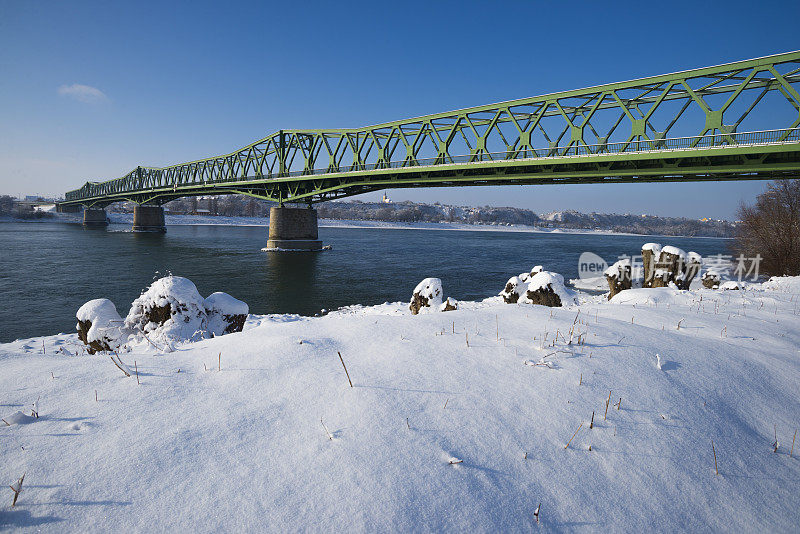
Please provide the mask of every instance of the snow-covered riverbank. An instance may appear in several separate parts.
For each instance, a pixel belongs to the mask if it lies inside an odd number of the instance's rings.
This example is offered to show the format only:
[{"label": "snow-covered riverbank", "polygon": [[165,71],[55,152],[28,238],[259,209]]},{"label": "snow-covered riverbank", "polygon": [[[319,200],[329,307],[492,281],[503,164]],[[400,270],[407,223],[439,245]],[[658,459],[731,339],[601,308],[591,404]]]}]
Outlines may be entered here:
[{"label": "snow-covered riverbank", "polygon": [[[581,304],[560,308],[505,303],[498,297],[475,303],[461,302],[457,311],[411,316],[405,303],[346,308],[322,317],[250,316],[244,332],[183,345],[166,354],[149,345],[121,357],[139,376],[126,377],[104,354],[86,355],[74,333],[0,344],[0,416],[5,418],[38,404],[39,418],[0,427],[0,483],[11,484],[25,473],[23,490],[13,510],[11,489],[0,495],[0,528],[54,531],[136,530],[181,531],[275,531],[347,529],[357,531],[528,531],[537,528],[534,512],[541,503],[539,528],[548,531],[795,531],[800,521],[800,444],[789,457],[793,434],[800,421],[800,281],[788,279],[741,291],[650,289],[626,290],[609,303],[601,296],[579,296]],[[774,428],[780,445],[773,453]]]},{"label": "snow-covered riverbank", "polygon": [[[602,235],[627,235],[632,236],[641,234],[616,232],[611,230],[555,228],[523,225],[515,225],[469,224],[449,222],[434,223],[430,222],[405,223],[369,220],[343,220],[319,219],[320,228],[368,228],[414,230],[452,230],[461,231],[535,233],[553,234]],[[164,216],[167,227],[174,225],[250,226],[268,226],[270,220],[264,217],[185,215],[168,215]],[[79,214],[58,214],[51,218],[28,221],[11,219],[5,220],[0,219],[0,222],[59,222],[80,223],[81,219]],[[132,214],[110,212],[108,215],[112,223],[123,224],[132,224]],[[699,236],[690,236],[694,238],[725,239],[729,238]],[[690,237],[688,236],[668,236],[672,237]]]}]

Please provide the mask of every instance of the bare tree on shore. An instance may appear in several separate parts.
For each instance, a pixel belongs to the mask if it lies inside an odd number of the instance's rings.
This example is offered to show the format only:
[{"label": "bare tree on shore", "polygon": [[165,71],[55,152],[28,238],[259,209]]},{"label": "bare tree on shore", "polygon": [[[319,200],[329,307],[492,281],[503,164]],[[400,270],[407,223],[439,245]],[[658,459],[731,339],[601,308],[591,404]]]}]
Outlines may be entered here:
[{"label": "bare tree on shore", "polygon": [[780,180],[769,183],[765,192],[759,195],[753,205],[742,204],[737,212],[741,222],[737,227],[734,251],[748,258],[760,255],[762,259],[758,271],[768,275],[800,275],[800,179],[793,180]]}]

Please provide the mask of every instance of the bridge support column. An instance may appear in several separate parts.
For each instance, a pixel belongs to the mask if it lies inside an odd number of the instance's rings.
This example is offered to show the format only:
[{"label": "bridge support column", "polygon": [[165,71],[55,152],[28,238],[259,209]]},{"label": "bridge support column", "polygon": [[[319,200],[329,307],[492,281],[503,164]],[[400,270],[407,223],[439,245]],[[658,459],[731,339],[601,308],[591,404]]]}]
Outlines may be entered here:
[{"label": "bridge support column", "polygon": [[166,230],[163,207],[159,206],[139,205],[134,206],[133,223],[133,232],[159,232],[164,233]]},{"label": "bridge support column", "polygon": [[89,227],[103,227],[108,225],[108,221],[105,209],[91,208],[85,208],[83,216],[83,225]]},{"label": "bridge support column", "polygon": [[318,239],[318,227],[316,210],[308,208],[271,207],[270,212],[269,235],[266,248],[271,249],[302,250],[322,250],[322,241]]}]

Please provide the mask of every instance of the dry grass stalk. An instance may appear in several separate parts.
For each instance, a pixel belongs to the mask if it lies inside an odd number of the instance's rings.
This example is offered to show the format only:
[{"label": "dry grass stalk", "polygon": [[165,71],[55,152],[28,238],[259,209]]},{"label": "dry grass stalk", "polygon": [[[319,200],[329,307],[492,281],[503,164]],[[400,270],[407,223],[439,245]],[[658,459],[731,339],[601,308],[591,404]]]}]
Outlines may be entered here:
[{"label": "dry grass stalk", "polygon": [[608,407],[610,403],[611,393],[611,391],[609,391],[609,395],[607,400],[605,404],[605,409],[604,420],[606,420],[607,416]]},{"label": "dry grass stalk", "polygon": [[130,377],[131,376],[129,372],[124,369],[121,364],[121,360],[118,362],[117,360],[119,357],[117,354],[117,359],[115,359],[114,355],[110,357],[112,362],[124,373],[126,377]]},{"label": "dry grass stalk", "polygon": [[96,402],[99,402],[98,397],[98,393],[96,389],[95,392],[95,396]]},{"label": "dry grass stalk", "polygon": [[797,429],[794,434],[793,440],[792,442],[792,446],[790,452],[790,457],[792,457],[794,445],[797,433]]},{"label": "dry grass stalk", "polygon": [[565,446],[564,449],[567,449],[571,442],[582,426],[583,422],[582,421],[578,428]]},{"label": "dry grass stalk", "polygon": [[221,371],[221,351],[218,356],[218,371],[222,372]]},{"label": "dry grass stalk", "polygon": [[718,471],[717,460],[713,440],[711,440],[713,456],[714,456],[715,472],[718,477]]},{"label": "dry grass stalk", "polygon": [[329,440],[333,440],[333,436],[329,431],[324,423],[322,419],[320,421],[324,429]]},{"label": "dry grass stalk", "polygon": [[409,418],[406,419],[408,429],[410,430],[410,427]]},{"label": "dry grass stalk", "polygon": [[593,427],[593,421],[595,413],[593,410],[590,423],[590,429],[594,428]]},{"label": "dry grass stalk", "polygon": [[468,333],[466,330],[465,333],[466,346],[469,347],[468,337]]},{"label": "dry grass stalk", "polygon": [[23,482],[24,482],[25,474],[14,484],[9,486],[14,493],[14,495],[12,503],[12,507],[15,507],[18,497],[22,490]]},{"label": "dry grass stalk", "polygon": [[621,396],[617,405],[617,410],[619,411],[621,408],[622,401]]},{"label": "dry grass stalk", "polygon": [[539,523],[539,519],[541,503],[540,502],[533,514],[536,519],[537,524]]},{"label": "dry grass stalk", "polygon": [[349,383],[351,388],[353,387],[352,381],[350,379],[349,374],[346,368],[345,364],[341,355],[340,352],[336,351],[339,356],[341,362],[345,371]]},{"label": "dry grass stalk", "polygon": [[137,381],[137,385],[140,385],[139,377],[138,372],[138,366],[136,360],[135,363],[135,370]]},{"label": "dry grass stalk", "polygon": [[446,401],[443,409],[446,409],[447,405],[449,401],[449,399],[448,397]]},{"label": "dry grass stalk", "polygon": [[777,453],[779,446],[779,444],[777,438],[777,434],[776,425],[774,425],[774,436],[773,449],[773,453]]},{"label": "dry grass stalk", "polygon": [[582,384],[582,374],[581,372],[579,379],[579,386],[583,385]]}]

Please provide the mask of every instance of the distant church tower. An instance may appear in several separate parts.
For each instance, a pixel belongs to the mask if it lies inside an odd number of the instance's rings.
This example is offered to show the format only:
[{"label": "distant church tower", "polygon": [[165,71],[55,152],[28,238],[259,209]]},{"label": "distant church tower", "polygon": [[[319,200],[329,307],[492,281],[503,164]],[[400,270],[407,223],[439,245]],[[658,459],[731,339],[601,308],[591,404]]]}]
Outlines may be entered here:
[{"label": "distant church tower", "polygon": [[387,204],[390,203],[391,203],[391,201],[386,194],[386,192],[385,191],[382,198],[382,202]]}]

